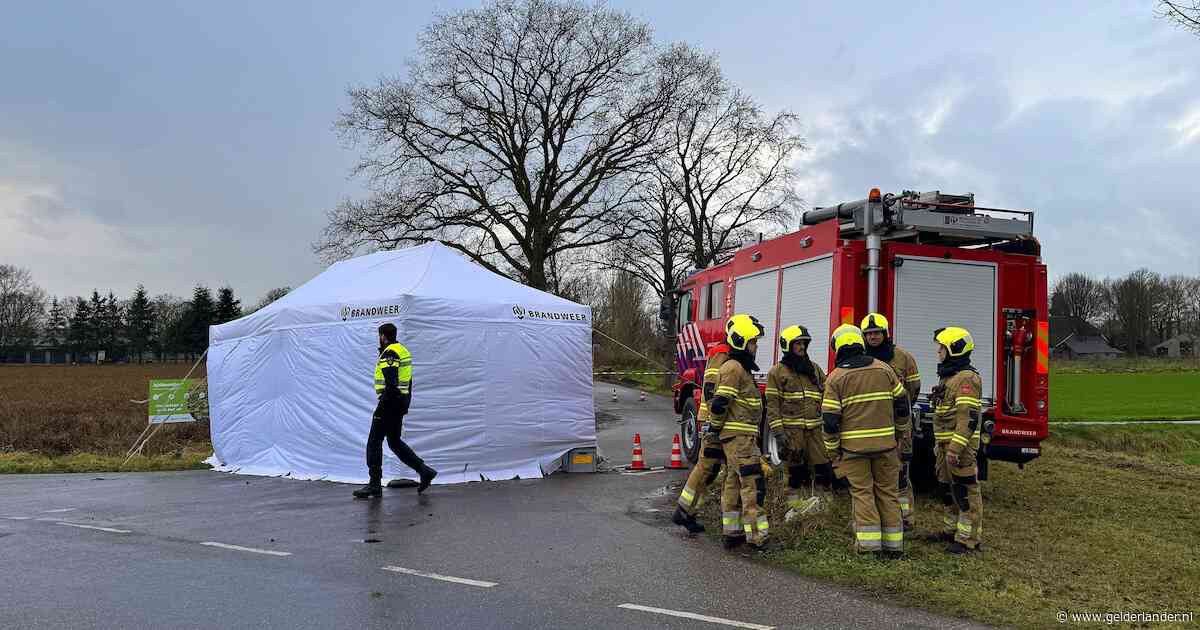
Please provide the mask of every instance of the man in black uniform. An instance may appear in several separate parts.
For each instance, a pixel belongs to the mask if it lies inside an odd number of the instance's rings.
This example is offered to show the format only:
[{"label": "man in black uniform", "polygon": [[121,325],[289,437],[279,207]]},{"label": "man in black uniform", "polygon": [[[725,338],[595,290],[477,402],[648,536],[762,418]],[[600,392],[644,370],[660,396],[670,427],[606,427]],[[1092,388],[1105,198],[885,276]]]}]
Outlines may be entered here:
[{"label": "man in black uniform", "polygon": [[418,492],[422,494],[429,486],[438,472],[424,463],[401,438],[403,417],[408,412],[411,400],[412,366],[412,354],[401,344],[397,342],[397,330],[394,324],[386,323],[379,327],[380,356],[375,369],[374,384],[378,399],[366,447],[366,457],[369,473],[369,484],[353,492],[355,498],[378,497],[382,495],[382,446],[385,439],[391,449],[401,461],[419,474]]}]

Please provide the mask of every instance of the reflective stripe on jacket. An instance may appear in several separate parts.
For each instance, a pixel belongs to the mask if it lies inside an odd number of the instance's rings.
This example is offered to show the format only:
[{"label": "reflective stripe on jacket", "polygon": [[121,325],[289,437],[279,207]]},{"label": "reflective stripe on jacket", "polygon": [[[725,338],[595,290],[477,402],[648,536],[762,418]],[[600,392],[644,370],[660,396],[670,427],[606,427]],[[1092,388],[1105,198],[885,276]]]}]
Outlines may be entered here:
[{"label": "reflective stripe on jacket", "polygon": [[897,446],[896,433],[908,425],[908,418],[897,418],[895,399],[906,400],[906,393],[894,370],[883,361],[873,360],[868,366],[847,368],[838,367],[833,370],[826,381],[822,407],[823,416],[828,419],[823,423],[823,439],[828,451],[842,450],[850,453],[869,454],[891,450]]},{"label": "reflective stripe on jacket", "polygon": [[933,424],[935,441],[946,447],[949,451],[957,454],[967,447],[979,449],[982,407],[982,380],[978,373],[972,369],[964,369],[947,378],[941,380],[943,391],[942,398],[935,407]]},{"label": "reflective stripe on jacket", "polygon": [[766,391],[767,421],[772,430],[777,431],[788,428],[818,429],[821,424],[821,412],[822,388],[826,377],[820,367],[814,364],[816,383],[810,376],[798,374],[782,362],[772,367],[768,375]]},{"label": "reflective stripe on jacket", "polygon": [[712,414],[713,421],[722,422],[721,440],[733,434],[743,434],[758,435],[758,427],[762,414],[762,401],[760,392],[753,378],[737,360],[727,360],[720,366],[719,383],[715,393],[715,397],[724,397],[730,401],[724,415]]},{"label": "reflective stripe on jacket", "polygon": [[396,368],[398,381],[397,386],[399,393],[407,395],[411,393],[412,370],[412,356],[406,347],[399,343],[392,343],[383,349],[375,367],[374,382],[375,391],[377,395],[382,395],[386,386],[386,381],[384,373],[384,368]]}]

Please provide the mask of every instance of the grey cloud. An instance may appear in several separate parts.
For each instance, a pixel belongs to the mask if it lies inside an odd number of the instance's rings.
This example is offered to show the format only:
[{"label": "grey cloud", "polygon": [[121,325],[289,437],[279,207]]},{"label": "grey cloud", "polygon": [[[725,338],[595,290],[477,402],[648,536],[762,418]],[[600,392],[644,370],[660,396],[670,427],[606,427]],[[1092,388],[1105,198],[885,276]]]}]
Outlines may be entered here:
[{"label": "grey cloud", "polygon": [[[1055,274],[1078,270],[1107,275],[1122,274],[1137,266],[1148,266],[1164,273],[1197,273],[1196,239],[1177,236],[1200,233],[1200,216],[1195,199],[1200,199],[1200,142],[1179,148],[1168,126],[1195,103],[1188,98],[1200,92],[1200,81],[1194,76],[1148,97],[1129,99],[1119,104],[1072,95],[1069,83],[1061,93],[1019,110],[1003,75],[990,64],[973,61],[966,65],[953,64],[921,69],[906,76],[883,82],[867,92],[873,96],[847,105],[832,123],[813,128],[810,134],[818,148],[806,167],[815,181],[828,182],[829,191],[846,199],[860,197],[868,187],[938,189],[954,192],[975,192],[980,203],[1035,208],[1045,255]],[[932,110],[925,95],[943,91],[958,94],[935,134],[925,134],[920,113]],[[919,89],[902,89],[915,75],[925,78]],[[814,199],[802,191],[812,204],[834,203],[845,199]],[[890,95],[881,106],[878,94]]]}]

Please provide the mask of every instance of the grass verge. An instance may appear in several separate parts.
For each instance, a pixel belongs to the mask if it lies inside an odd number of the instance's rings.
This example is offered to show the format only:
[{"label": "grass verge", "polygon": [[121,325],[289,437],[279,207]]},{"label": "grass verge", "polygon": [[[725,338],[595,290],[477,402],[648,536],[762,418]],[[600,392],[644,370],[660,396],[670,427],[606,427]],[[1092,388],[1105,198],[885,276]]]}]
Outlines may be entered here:
[{"label": "grass verge", "polygon": [[1169,372],[1165,373],[1052,373],[1050,385],[1050,411],[1053,420],[1101,420],[1186,419],[1200,418],[1200,372]]},{"label": "grass verge", "polygon": [[[831,512],[784,524],[782,470],[773,475],[768,500],[772,534],[782,547],[765,560],[802,574],[867,592],[902,604],[1007,627],[1058,627],[1057,611],[1200,611],[1200,562],[1196,562],[1194,505],[1200,490],[1200,468],[1164,459],[1120,452],[1111,447],[1126,444],[1145,451],[1184,452],[1200,437],[1200,430],[1192,427],[1157,438],[1130,430],[1125,438],[1097,435],[1093,430],[1073,431],[1047,443],[1044,456],[1021,470],[1010,464],[994,464],[991,481],[984,485],[984,553],[959,559],[943,553],[942,546],[918,538],[940,528],[942,504],[930,496],[918,496],[917,531],[907,537],[905,561],[886,563],[859,557],[850,549],[849,499],[838,499]],[[718,532],[717,495],[713,492],[703,517],[711,532]]]},{"label": "grass verge", "polygon": [[1114,453],[1130,454],[1155,460],[1177,463],[1200,467],[1200,425],[1178,425],[1158,424],[1136,425],[1064,425],[1051,426],[1050,448],[1083,449]]},{"label": "grass verge", "polygon": [[64,473],[105,472],[139,472],[202,469],[210,468],[202,462],[212,454],[211,449],[203,450],[188,449],[180,452],[134,457],[123,467],[124,456],[87,453],[79,453],[57,456],[49,456],[37,453],[19,452],[0,453],[0,474]]}]

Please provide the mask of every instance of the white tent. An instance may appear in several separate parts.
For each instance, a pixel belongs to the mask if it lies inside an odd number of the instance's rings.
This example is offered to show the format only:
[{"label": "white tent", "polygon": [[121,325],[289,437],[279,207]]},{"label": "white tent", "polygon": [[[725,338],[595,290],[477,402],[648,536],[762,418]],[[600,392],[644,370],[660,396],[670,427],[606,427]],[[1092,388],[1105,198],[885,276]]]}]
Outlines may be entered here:
[{"label": "white tent", "polygon": [[[375,404],[373,372],[378,355],[377,326],[390,321],[399,328],[399,339],[413,354],[413,402],[404,422],[404,440],[439,473],[437,483],[540,477],[556,469],[562,456],[572,448],[596,446],[592,388],[591,309],[506,279],[472,263],[438,242],[403,250],[382,252],[340,262],[270,305],[241,319],[211,328],[208,368],[213,464],[220,470],[258,475],[289,475],[293,478],[361,482],[367,479],[364,449]],[[417,476],[394,457],[384,444],[386,478]]]}]

